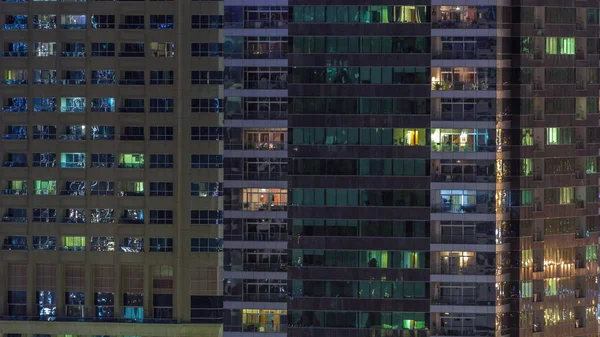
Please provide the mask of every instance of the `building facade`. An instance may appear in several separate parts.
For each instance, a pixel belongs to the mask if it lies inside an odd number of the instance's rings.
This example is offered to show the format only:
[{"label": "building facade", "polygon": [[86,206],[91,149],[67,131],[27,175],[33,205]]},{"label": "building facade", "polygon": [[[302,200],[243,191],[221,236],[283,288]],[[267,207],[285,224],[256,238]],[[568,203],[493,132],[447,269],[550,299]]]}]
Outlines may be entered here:
[{"label": "building facade", "polygon": [[226,0],[224,21],[225,93],[225,167],[224,198],[225,202],[224,247],[224,336],[267,334],[271,336],[284,336],[287,329],[287,225],[287,57],[288,45],[287,36],[288,14],[287,1],[278,0],[258,1]]},{"label": "building facade", "polygon": [[290,249],[288,317],[290,336],[596,336],[598,219],[598,11],[598,1],[553,2],[525,1],[412,1],[408,2],[291,0],[290,5],[290,145]]},{"label": "building facade", "polygon": [[0,223],[0,333],[10,336],[222,336],[223,131],[223,56],[223,2],[215,1],[61,1],[9,0],[0,2],[1,88],[2,112],[0,116],[2,164],[0,205],[2,216]]}]

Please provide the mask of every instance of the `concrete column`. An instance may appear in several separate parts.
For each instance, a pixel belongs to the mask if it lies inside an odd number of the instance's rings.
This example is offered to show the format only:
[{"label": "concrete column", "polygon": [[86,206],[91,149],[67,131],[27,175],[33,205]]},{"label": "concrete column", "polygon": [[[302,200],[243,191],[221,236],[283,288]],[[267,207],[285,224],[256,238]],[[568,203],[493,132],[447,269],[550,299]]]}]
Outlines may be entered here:
[{"label": "concrete column", "polygon": [[114,312],[115,318],[120,318],[122,315],[122,300],[123,296],[122,291],[122,285],[121,280],[122,276],[121,263],[115,263],[114,268]]},{"label": "concrete column", "polygon": [[65,307],[65,269],[63,264],[56,264],[56,275],[57,279],[56,284],[56,300],[57,316],[66,316]]}]

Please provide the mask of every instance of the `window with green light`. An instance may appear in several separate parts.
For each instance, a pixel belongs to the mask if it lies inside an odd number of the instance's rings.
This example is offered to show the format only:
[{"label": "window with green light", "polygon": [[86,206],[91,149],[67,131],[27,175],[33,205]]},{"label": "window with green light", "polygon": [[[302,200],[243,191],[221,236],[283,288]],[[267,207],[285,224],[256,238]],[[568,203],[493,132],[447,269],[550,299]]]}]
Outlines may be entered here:
[{"label": "window with green light", "polygon": [[62,246],[65,247],[85,247],[86,245],[86,238],[83,236],[64,236],[66,237],[62,237]]},{"label": "window with green light", "polygon": [[521,159],[521,175],[525,176],[529,176],[533,175],[533,159],[531,158],[524,158],[526,159]]},{"label": "window with green light", "polygon": [[598,247],[595,245],[589,245],[587,246],[586,247],[586,260],[589,261],[596,261],[597,259],[597,251]]},{"label": "window with green light", "polygon": [[586,160],[586,173],[590,174],[597,173],[597,157],[595,156],[591,156],[593,157],[587,157]]},{"label": "window with green light", "polygon": [[524,267],[529,267],[532,265],[533,261],[533,257],[532,250],[522,250],[521,253],[521,266]]},{"label": "window with green light", "polygon": [[534,203],[532,202],[533,196],[533,190],[521,190],[521,205],[524,206],[531,205]]},{"label": "window with green light", "polygon": [[119,159],[119,167],[124,168],[143,168],[144,166],[144,154],[120,154]]},{"label": "window with green light", "polygon": [[558,293],[558,282],[557,278],[550,278],[544,280],[545,286],[544,284],[545,291],[545,295],[550,296],[557,295]]},{"label": "window with green light", "polygon": [[571,37],[563,37],[561,38],[557,37],[546,37],[546,54],[553,55],[574,55],[576,50],[575,43],[575,38]]},{"label": "window with green light", "polygon": [[54,180],[35,180],[34,183],[34,194],[37,195],[56,195],[56,181]]},{"label": "window with green light", "polygon": [[521,297],[524,298],[531,298],[532,296],[532,281],[525,281],[521,283]]}]

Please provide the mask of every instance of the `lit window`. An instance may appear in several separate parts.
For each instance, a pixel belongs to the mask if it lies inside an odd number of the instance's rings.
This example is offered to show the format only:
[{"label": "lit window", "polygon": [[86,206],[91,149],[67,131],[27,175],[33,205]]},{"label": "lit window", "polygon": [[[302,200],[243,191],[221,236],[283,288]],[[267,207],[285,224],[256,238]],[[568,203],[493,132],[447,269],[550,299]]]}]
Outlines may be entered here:
[{"label": "lit window", "polygon": [[119,168],[144,168],[144,154],[120,154],[119,157]]},{"label": "lit window", "polygon": [[84,153],[61,153],[61,168],[85,168],[86,164],[86,154]]},{"label": "lit window", "polygon": [[61,250],[68,251],[83,251],[85,250],[86,242],[86,238],[83,236],[64,236],[63,235],[61,243],[62,242]]}]

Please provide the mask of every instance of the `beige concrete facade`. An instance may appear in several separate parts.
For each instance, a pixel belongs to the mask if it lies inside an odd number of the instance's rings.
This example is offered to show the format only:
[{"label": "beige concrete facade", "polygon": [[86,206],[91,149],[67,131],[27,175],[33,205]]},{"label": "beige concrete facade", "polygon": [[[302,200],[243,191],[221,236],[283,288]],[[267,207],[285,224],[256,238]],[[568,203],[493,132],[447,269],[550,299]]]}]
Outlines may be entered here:
[{"label": "beige concrete facade", "polygon": [[[223,98],[223,85],[191,85],[191,71],[222,71],[224,58],[192,56],[192,43],[223,43],[222,29],[192,29],[192,15],[223,15],[223,4],[219,1],[123,1],[38,2],[30,0],[26,3],[0,2],[0,22],[7,23],[9,15],[28,15],[28,29],[0,31],[0,42],[6,55],[0,58],[0,77],[8,79],[7,71],[15,69],[27,70],[28,84],[10,85],[0,83],[0,97],[4,103],[15,97],[28,98],[28,112],[4,112],[0,114],[0,131],[4,136],[13,125],[28,126],[28,140],[2,139],[0,151],[5,159],[14,153],[27,154],[27,167],[0,167],[1,190],[10,190],[11,182],[27,180],[28,193],[3,193],[0,197],[0,207],[9,221],[0,222],[0,240],[15,236],[27,236],[27,250],[3,248],[0,256],[0,333],[25,335],[46,334],[55,335],[222,336],[222,324],[192,324],[190,296],[222,296],[222,252],[191,252],[190,238],[222,238],[222,221],[216,220],[209,224],[192,224],[191,211],[218,211],[223,209],[222,197],[206,198],[190,196],[191,182],[223,182],[223,165],[210,168],[192,168],[191,155],[218,155],[223,153],[222,140],[191,140],[191,126],[222,127],[222,115],[214,112],[193,112],[191,100]],[[156,289],[159,279],[171,284],[173,324],[148,324],[99,321],[96,316],[94,294],[100,291],[114,293],[114,319],[123,317],[123,293],[135,288],[143,293],[144,319],[153,319],[153,293],[169,293],[165,288]],[[56,321],[21,321],[10,312],[7,290],[26,291],[27,316],[31,320],[39,316],[35,291],[52,290],[56,295]],[[84,317],[80,320],[95,322],[60,322],[66,314],[65,292],[80,291],[85,293]],[[86,112],[61,112],[61,97],[86,97]],[[61,153],[86,153],[86,161],[82,168],[60,168]],[[61,29],[61,17],[69,14],[86,15],[86,29]],[[144,99],[144,113],[119,113],[119,104],[124,98]],[[119,168],[120,154],[144,154],[144,168]],[[119,57],[121,43],[141,43],[145,44],[144,57]],[[86,125],[86,140],[60,140],[60,135],[70,125]],[[60,85],[64,71],[85,70],[85,85]],[[173,98],[174,112],[154,113],[149,110],[152,98]],[[85,57],[61,57],[60,52],[64,42],[85,44]],[[92,98],[115,98],[115,112],[91,112]],[[90,126],[114,126],[114,140],[91,140]],[[115,71],[115,84],[91,84],[92,71],[100,69]],[[91,29],[91,15],[114,15],[115,27],[111,29]],[[144,85],[118,85],[124,71],[144,71]],[[119,184],[128,181],[143,182],[143,196],[120,195]],[[145,29],[118,29],[125,15],[139,15],[145,18]],[[34,29],[34,15],[56,14],[56,29]],[[56,42],[57,56],[34,57],[35,42]],[[34,112],[34,98],[56,97],[56,112]],[[173,15],[173,29],[150,29],[151,15]],[[34,70],[56,70],[57,84],[34,84]],[[172,210],[173,224],[150,224],[150,210]],[[7,43],[28,42],[29,57],[7,57]],[[150,84],[150,71],[174,71],[174,84]],[[115,43],[115,56],[92,57],[92,43]],[[56,125],[56,139],[33,139],[35,125]],[[172,196],[150,196],[150,182],[172,182]],[[34,167],[34,153],[57,153],[54,167]],[[34,250],[33,236],[55,236],[56,248],[48,250]],[[150,127],[173,127],[173,140],[150,140]],[[114,182],[114,195],[91,195],[91,182]],[[56,181],[56,195],[35,195],[34,182],[40,181]],[[86,186],[85,195],[60,195],[64,185],[74,181],[84,181]],[[109,251],[91,251],[91,237],[112,237],[113,249]],[[125,252],[120,249],[123,238],[143,238],[143,252]],[[172,168],[150,168],[151,154],[173,155]],[[114,154],[114,167],[90,167],[93,154]],[[150,248],[150,238],[172,238],[172,251],[153,252]],[[92,224],[91,209],[113,209],[113,221]],[[175,44],[174,52],[167,57],[159,57],[150,50],[151,42]],[[122,223],[119,219],[126,210],[145,210],[143,223]],[[85,250],[74,252],[62,246],[65,237],[85,237]],[[143,140],[119,140],[125,127],[144,127]],[[34,221],[34,209],[47,208],[56,210],[55,222]],[[69,209],[85,209],[85,223],[62,222]],[[7,215],[10,209],[27,209],[27,220],[14,222]],[[82,284],[73,285],[66,268],[83,269]],[[55,271],[54,275],[39,275],[40,265]],[[109,271],[113,281],[106,280],[100,271]],[[13,270],[26,270],[26,275],[13,275]],[[166,276],[157,271],[161,268],[168,270]],[[53,289],[40,289],[42,282]],[[126,269],[130,279],[123,275]]]}]

